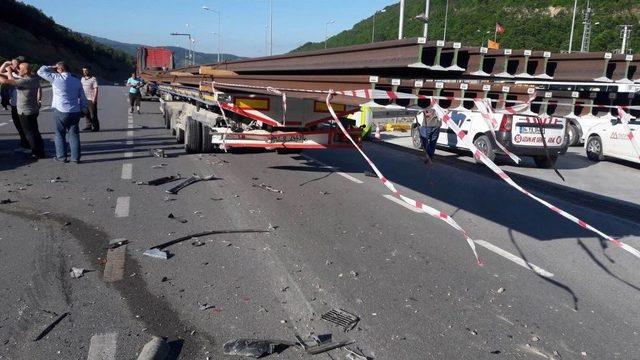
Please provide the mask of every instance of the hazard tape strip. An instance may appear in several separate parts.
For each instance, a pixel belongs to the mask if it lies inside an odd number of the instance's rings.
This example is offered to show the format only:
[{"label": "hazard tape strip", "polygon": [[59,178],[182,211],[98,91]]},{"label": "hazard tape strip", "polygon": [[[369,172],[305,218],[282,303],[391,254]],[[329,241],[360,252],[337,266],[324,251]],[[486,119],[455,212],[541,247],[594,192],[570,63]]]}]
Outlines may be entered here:
[{"label": "hazard tape strip", "polygon": [[532,194],[520,186],[484,154],[480,151],[471,143],[466,139],[466,135],[452,120],[449,112],[447,112],[434,101],[432,101],[432,106],[441,120],[446,124],[456,133],[458,138],[473,154],[475,158],[481,161],[502,179],[510,185],[530,198],[540,203],[551,210],[584,228],[597,234],[621,248],[627,251],[640,259],[640,251],[626,244],[621,241],[610,236],[573,215],[538,197]]},{"label": "hazard tape strip", "polygon": [[402,195],[396,188],[394,184],[385,177],[373,162],[356,143],[344,127],[337,116],[330,102],[333,95],[330,92],[327,96],[326,103],[328,109],[333,118],[345,137],[349,140],[362,156],[373,170],[380,180],[393,194],[395,196],[406,203],[416,208],[421,210],[427,214],[439,219],[445,222],[460,232],[463,236],[472,250],[478,265],[482,265],[482,263],[477,252],[474,241],[470,238],[466,231],[450,216],[444,212],[435,209],[421,202]]},{"label": "hazard tape strip", "polygon": [[624,128],[627,133],[627,137],[630,141],[639,159],[640,159],[640,143],[639,145],[640,140],[638,140],[638,136],[634,136],[634,134],[630,128],[628,122],[632,117],[630,114],[626,113],[622,107],[618,107],[618,114],[622,124]]},{"label": "hazard tape strip", "polygon": [[490,103],[489,104],[483,99],[474,99],[474,103],[481,114],[486,124],[489,128],[495,142],[497,146],[517,164],[522,160],[519,157],[507,150],[504,146],[498,139],[495,132],[495,128],[498,127],[498,124],[494,118],[492,109]]}]

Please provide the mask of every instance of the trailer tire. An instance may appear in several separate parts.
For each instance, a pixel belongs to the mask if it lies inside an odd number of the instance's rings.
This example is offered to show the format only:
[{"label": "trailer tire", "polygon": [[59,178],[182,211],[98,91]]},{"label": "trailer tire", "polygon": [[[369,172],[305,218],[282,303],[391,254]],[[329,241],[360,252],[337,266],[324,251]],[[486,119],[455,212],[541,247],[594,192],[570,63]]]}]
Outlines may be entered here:
[{"label": "trailer tire", "polygon": [[185,124],[184,145],[185,149],[187,153],[197,153],[202,152],[202,124],[190,117],[187,117]]},{"label": "trailer tire", "polygon": [[205,125],[201,125],[202,130],[201,133],[201,149],[203,153],[210,153],[214,152],[217,148],[217,146],[213,144],[212,143],[212,137],[211,132],[209,126]]}]

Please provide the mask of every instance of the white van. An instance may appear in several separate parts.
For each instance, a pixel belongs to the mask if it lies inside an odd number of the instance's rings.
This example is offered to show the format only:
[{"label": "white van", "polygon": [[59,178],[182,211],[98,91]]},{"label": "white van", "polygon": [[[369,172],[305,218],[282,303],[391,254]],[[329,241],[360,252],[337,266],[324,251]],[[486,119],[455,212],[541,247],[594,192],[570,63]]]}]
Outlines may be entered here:
[{"label": "white van", "polygon": [[[640,163],[640,159],[633,146],[623,125],[619,119],[613,118],[610,122],[601,123],[592,127],[587,134],[584,147],[588,158],[593,161],[598,161],[602,160],[606,157],[621,159],[637,163]],[[640,121],[637,117],[631,119],[628,124],[630,129],[636,137],[640,136]]]},{"label": "white van", "polygon": [[[494,129],[498,141],[509,151],[519,156],[531,156],[538,167],[547,168],[552,167],[559,155],[565,151],[567,147],[566,119],[559,117],[552,117],[543,119],[533,116],[502,114],[493,114],[498,126]],[[453,110],[451,113],[452,119],[467,135],[467,139],[472,139],[474,145],[492,160],[502,152],[495,143],[489,127],[479,112],[466,110],[462,111]],[[445,149],[447,148],[469,150],[458,139],[455,133],[444,123],[440,129],[438,141],[438,146]],[[416,122],[412,128],[412,134],[413,144],[416,149],[421,147],[418,128],[422,123],[424,115],[420,113],[416,118]],[[545,153],[538,119],[543,126],[549,156]]]}]

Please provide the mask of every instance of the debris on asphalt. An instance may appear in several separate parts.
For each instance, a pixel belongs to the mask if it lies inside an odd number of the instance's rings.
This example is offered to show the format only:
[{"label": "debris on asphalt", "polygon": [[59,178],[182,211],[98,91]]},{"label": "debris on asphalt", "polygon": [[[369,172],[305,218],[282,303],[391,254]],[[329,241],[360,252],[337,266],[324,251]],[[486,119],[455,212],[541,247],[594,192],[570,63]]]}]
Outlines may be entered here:
[{"label": "debris on asphalt", "polygon": [[156,248],[152,248],[147,250],[143,252],[143,255],[155,258],[164,259],[164,260],[168,259],[168,253],[159,249]]},{"label": "debris on asphalt", "polygon": [[192,246],[197,247],[204,246],[206,243],[199,240],[196,240],[191,243]]},{"label": "debris on asphalt", "polygon": [[216,201],[221,201],[224,199],[222,198],[210,198],[211,200]]},{"label": "debris on asphalt", "polygon": [[299,335],[295,335],[299,346],[301,346],[307,354],[315,355],[327,352],[331,350],[347,346],[355,343],[355,340],[348,340],[337,342],[333,342],[330,334],[321,336],[323,337],[322,341],[319,336],[315,338],[316,345],[309,346]]},{"label": "debris on asphalt", "polygon": [[43,200],[47,200],[51,198],[51,196],[44,196],[40,198]]},{"label": "debris on asphalt", "polygon": [[343,328],[344,332],[347,332],[353,329],[358,323],[360,319],[357,315],[353,314],[342,309],[333,309],[328,312],[320,316],[324,320],[332,323]]},{"label": "debris on asphalt", "polygon": [[212,174],[204,177],[201,177],[197,175],[195,175],[189,178],[177,185],[170,189],[166,190],[166,193],[168,193],[176,195],[182,189],[197,182],[210,180],[215,179],[214,175]]},{"label": "debris on asphalt", "polygon": [[56,318],[52,323],[42,330],[39,334],[33,341],[37,341],[43,338],[50,332],[54,329],[55,326],[61,322],[64,318],[70,314],[69,312],[65,312]]},{"label": "debris on asphalt", "polygon": [[166,167],[167,165],[166,163],[162,163],[160,164],[151,166],[152,169],[158,169]]},{"label": "debris on asphalt", "polygon": [[154,179],[146,181],[141,181],[136,184],[141,185],[143,185],[156,186],[181,179],[181,177],[178,173],[178,175],[174,175],[161,177]]},{"label": "debris on asphalt", "polygon": [[370,171],[364,171],[364,175],[368,177],[372,177],[377,178],[378,176],[374,173]]},{"label": "debris on asphalt", "polygon": [[45,216],[51,214],[51,212],[47,211],[40,213],[37,215],[41,216]]},{"label": "debris on asphalt", "polygon": [[18,201],[15,201],[11,199],[2,199],[4,200],[0,200],[0,204],[9,204],[17,202]]},{"label": "debris on asphalt", "polygon": [[291,346],[295,346],[295,343],[286,341],[278,340],[241,339],[227,341],[223,346],[223,352],[227,355],[233,355],[257,358],[260,358],[274,353],[283,351]]},{"label": "debris on asphalt", "polygon": [[209,305],[206,303],[202,304],[198,303],[200,312],[201,311],[204,311],[210,309],[215,308],[215,305]]},{"label": "debris on asphalt", "polygon": [[496,293],[500,294],[505,292],[507,290],[503,287],[500,287],[500,288],[496,290]]},{"label": "debris on asphalt", "polygon": [[115,191],[111,188],[107,187],[106,190],[108,192],[112,192]]},{"label": "debris on asphalt", "polygon": [[161,282],[165,282],[169,281],[169,278],[165,276],[161,278]]},{"label": "debris on asphalt", "polygon": [[143,252],[143,255],[156,258],[164,259],[168,259],[168,253],[164,249],[172,245],[193,239],[210,235],[223,234],[230,234],[253,233],[268,233],[268,231],[258,230],[252,230],[228,230],[208,231],[185,236],[154,246],[147,250]]},{"label": "debris on asphalt", "polygon": [[269,222],[267,230],[272,231],[270,230],[275,230],[279,228],[279,226],[275,225],[277,226],[275,226],[270,223]]},{"label": "debris on asphalt", "polygon": [[70,271],[70,276],[73,278],[78,278],[82,277],[85,272],[87,272],[84,268],[80,268],[72,267]]},{"label": "debris on asphalt", "polygon": [[183,218],[175,217],[173,213],[170,213],[168,216],[169,219],[173,219],[181,223],[186,223],[189,221]]},{"label": "debris on asphalt", "polygon": [[173,198],[169,197],[170,196],[165,196],[163,200],[165,202],[174,201],[177,199]]},{"label": "debris on asphalt", "polygon": [[66,182],[68,181],[63,180],[59,177],[57,177],[53,179],[49,179],[48,182],[51,183],[60,183]]},{"label": "debris on asphalt", "polygon": [[541,339],[537,336],[532,336],[531,341],[533,342],[537,342]]},{"label": "debris on asphalt", "polygon": [[160,337],[156,336],[152,336],[152,338],[149,342],[145,344],[137,358],[137,360],[158,360],[167,358],[171,350],[165,338]]},{"label": "debris on asphalt", "polygon": [[166,157],[166,155],[164,151],[164,149],[150,149],[150,154],[155,157],[164,158]]},{"label": "debris on asphalt", "polygon": [[258,187],[271,192],[283,194],[283,191],[272,187],[272,186],[262,183],[258,185],[256,184],[252,184],[253,187]]},{"label": "debris on asphalt", "polygon": [[116,239],[112,240],[108,246],[104,249],[112,250],[121,247],[121,246],[129,244],[129,242],[127,239],[119,238],[121,239]]},{"label": "debris on asphalt", "polygon": [[344,357],[349,360],[369,360],[370,358],[364,355],[360,350],[356,351],[352,350],[348,348],[343,349],[347,352],[347,355]]}]

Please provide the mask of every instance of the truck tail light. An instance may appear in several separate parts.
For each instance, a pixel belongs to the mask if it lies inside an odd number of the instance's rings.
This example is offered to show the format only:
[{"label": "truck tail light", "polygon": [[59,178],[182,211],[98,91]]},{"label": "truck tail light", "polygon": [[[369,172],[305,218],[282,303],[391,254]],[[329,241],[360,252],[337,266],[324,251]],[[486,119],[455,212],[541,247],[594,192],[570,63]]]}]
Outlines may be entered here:
[{"label": "truck tail light", "polygon": [[499,127],[499,131],[502,132],[511,132],[512,124],[512,116],[505,114],[504,113]]}]

